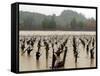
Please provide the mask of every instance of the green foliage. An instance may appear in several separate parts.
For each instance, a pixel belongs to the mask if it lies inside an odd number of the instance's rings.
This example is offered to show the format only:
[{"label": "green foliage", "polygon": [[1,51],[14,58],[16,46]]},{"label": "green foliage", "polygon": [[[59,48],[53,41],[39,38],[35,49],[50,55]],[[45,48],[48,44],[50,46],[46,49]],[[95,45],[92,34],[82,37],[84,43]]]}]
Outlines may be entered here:
[{"label": "green foliage", "polygon": [[42,28],[45,29],[52,29],[56,28],[55,16],[54,14],[51,18],[51,19],[44,18],[44,20],[42,22]]},{"label": "green foliage", "polygon": [[81,21],[77,21],[75,17],[72,19],[70,26],[71,24],[71,28],[75,29],[79,29],[80,30],[84,28],[85,26],[86,28],[85,23],[86,22]]},{"label": "green foliage", "polygon": [[49,26],[49,20],[47,18],[43,18],[45,19],[42,21],[42,27],[45,29],[49,27],[48,24]]},{"label": "green foliage", "polygon": [[86,27],[84,23],[85,22],[79,21],[77,26],[80,28]]},{"label": "green foliage", "polygon": [[50,22],[49,23],[49,27],[53,29],[54,28],[56,28],[55,16],[54,14],[51,18]]},{"label": "green foliage", "polygon": [[88,18],[87,20],[83,14],[80,14],[74,11],[70,10],[64,10],[64,12],[63,10],[59,16],[54,15],[56,14],[51,15],[47,15],[49,16],[42,14],[33,12],[29,12],[21,11],[19,13],[19,24],[20,24],[19,26],[20,30],[45,30],[43,29],[50,30],[80,30],[82,28],[84,30],[88,30],[90,27],[93,31],[94,30],[96,26],[95,27],[96,23],[94,19],[90,20]]},{"label": "green foliage", "polygon": [[71,22],[70,24],[72,28],[75,28],[77,26],[77,22],[75,17],[74,17]]}]

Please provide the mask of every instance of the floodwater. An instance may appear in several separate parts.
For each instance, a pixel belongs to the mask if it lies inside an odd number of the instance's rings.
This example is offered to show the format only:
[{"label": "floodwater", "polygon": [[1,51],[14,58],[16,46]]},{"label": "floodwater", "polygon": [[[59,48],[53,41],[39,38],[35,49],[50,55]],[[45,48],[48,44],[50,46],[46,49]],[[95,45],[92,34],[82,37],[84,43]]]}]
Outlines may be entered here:
[{"label": "floodwater", "polygon": [[[59,36],[59,41],[57,45],[54,45],[54,51],[56,51],[58,46],[67,38],[68,38],[68,41],[65,46],[69,47],[68,48],[68,50],[66,54],[65,63],[63,69],[66,68],[64,69],[79,68],[87,68],[96,67],[96,32],[92,31],[94,32],[84,31],[86,32],[82,31],[74,31],[76,32],[72,31],[20,31],[19,34],[19,39],[25,38],[29,39],[34,36],[36,37],[36,39],[35,43],[33,47],[33,49],[30,54],[30,56],[26,54],[28,53],[26,51],[22,56],[21,54],[22,52],[20,47],[21,43],[20,41],[19,44],[19,70],[22,71],[27,71],[42,70],[48,70],[53,68],[51,68],[52,66],[52,55],[53,51],[51,45],[51,43],[49,43],[49,46],[48,59],[46,59],[46,52],[45,47],[43,43],[43,40],[41,40],[41,45],[40,52],[41,56],[40,56],[39,60],[36,60],[36,53],[38,48],[37,47],[38,42],[40,38],[39,37],[40,35],[43,39],[44,37],[44,36],[48,38],[48,37],[57,35],[58,38]],[[88,39],[92,38],[91,37],[95,39],[95,43],[94,45],[95,47],[93,51],[94,51],[94,57],[92,60],[90,57],[90,51],[88,55],[86,51],[86,47],[84,48],[79,39],[80,38],[84,40],[85,40],[84,37]],[[75,62],[75,59],[73,51],[73,36],[77,37],[76,38],[77,43],[78,47],[77,46],[78,51],[78,55],[77,62]],[[62,52],[60,56],[60,60],[62,60],[64,56],[64,52]],[[90,45],[89,48],[90,50],[92,47],[92,45]],[[87,44],[87,41],[84,42]],[[24,46],[27,47],[27,45]],[[59,67],[58,69],[60,69]]]}]

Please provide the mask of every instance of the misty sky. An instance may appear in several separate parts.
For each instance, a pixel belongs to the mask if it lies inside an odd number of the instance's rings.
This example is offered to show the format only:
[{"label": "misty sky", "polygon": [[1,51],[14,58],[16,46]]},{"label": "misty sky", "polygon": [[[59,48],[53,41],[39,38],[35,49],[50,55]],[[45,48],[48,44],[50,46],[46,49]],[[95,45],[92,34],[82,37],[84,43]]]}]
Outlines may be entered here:
[{"label": "misty sky", "polygon": [[39,13],[47,15],[57,14],[55,15],[58,16],[60,15],[62,11],[67,10],[71,10],[75,11],[79,13],[81,13],[87,18],[91,18],[92,16],[95,20],[96,18],[96,10],[94,9],[80,8],[66,7],[57,7],[47,6],[43,6],[29,5],[19,5],[19,10],[22,11],[26,11]]}]

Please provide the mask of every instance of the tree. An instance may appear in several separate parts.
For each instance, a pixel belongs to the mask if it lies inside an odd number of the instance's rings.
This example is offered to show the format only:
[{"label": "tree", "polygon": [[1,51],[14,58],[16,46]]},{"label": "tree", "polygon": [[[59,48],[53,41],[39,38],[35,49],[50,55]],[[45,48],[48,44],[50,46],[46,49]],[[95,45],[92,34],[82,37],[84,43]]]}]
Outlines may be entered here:
[{"label": "tree", "polygon": [[56,23],[55,18],[55,14],[53,14],[49,23],[49,28],[53,29],[56,28]]},{"label": "tree", "polygon": [[24,19],[24,25],[32,25],[32,17],[28,16]]},{"label": "tree", "polygon": [[87,30],[88,29],[95,30],[96,28],[96,23],[95,19],[91,18],[87,20],[86,25]]},{"label": "tree", "polygon": [[75,28],[77,26],[77,22],[75,17],[74,17],[71,22],[71,24],[70,22],[71,28]]},{"label": "tree", "polygon": [[83,21],[79,21],[77,24],[78,29],[82,29],[84,26],[84,22]]},{"label": "tree", "polygon": [[47,18],[44,18],[43,22],[42,20],[42,27],[43,29],[47,29],[49,25],[49,20]]},{"label": "tree", "polygon": [[44,18],[44,20],[42,21],[42,25],[43,29],[52,29],[56,28],[55,15],[54,15],[50,18],[52,19]]}]

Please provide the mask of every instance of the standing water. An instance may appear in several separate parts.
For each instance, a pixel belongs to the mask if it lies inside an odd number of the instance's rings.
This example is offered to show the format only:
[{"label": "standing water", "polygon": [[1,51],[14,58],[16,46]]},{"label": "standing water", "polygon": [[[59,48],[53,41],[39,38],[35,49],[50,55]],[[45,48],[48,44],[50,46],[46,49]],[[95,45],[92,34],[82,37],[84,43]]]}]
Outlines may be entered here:
[{"label": "standing water", "polygon": [[[26,71],[43,70],[47,70],[54,69],[55,67],[52,67],[52,63],[55,55],[56,58],[54,66],[61,65],[57,63],[61,62],[65,65],[61,66],[63,67],[56,67],[56,70],[57,69],[61,69],[78,68],[83,68],[96,67],[96,32],[92,31],[91,32],[87,31],[20,31],[19,34],[19,70],[22,71]],[[35,45],[31,46],[32,50],[28,56],[27,50],[33,40],[34,44]],[[60,52],[60,56],[57,56],[58,51],[57,50],[62,47],[60,46],[63,45],[63,49],[60,49],[61,53]],[[36,58],[36,56],[37,52],[41,53],[37,55],[39,56],[39,59]],[[24,41],[24,50],[21,49],[22,45]],[[46,42],[48,44],[49,48],[50,49],[46,50],[47,44],[46,46]],[[65,53],[65,47],[67,47],[66,56]],[[75,42],[73,41],[74,39],[75,37]],[[65,56],[65,60],[64,61],[63,60]],[[29,43],[28,45],[28,41],[30,41]],[[39,42],[40,40],[40,44]],[[40,49],[39,47],[40,45]],[[47,58],[46,56],[47,54]],[[65,61],[65,63],[63,63],[64,62]],[[53,45],[55,46],[52,46]]]}]

